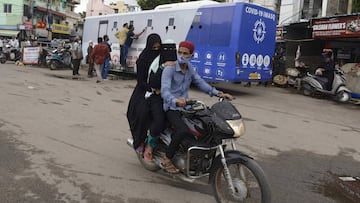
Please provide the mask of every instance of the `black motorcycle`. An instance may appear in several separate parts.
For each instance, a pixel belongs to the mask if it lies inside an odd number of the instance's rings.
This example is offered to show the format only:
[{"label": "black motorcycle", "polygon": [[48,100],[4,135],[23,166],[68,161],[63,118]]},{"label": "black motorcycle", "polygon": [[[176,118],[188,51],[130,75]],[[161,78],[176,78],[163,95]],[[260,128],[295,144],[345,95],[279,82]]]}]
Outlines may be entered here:
[{"label": "black motorcycle", "polygon": [[[175,175],[183,180],[190,182],[205,176],[209,176],[209,182],[212,186],[215,198],[217,202],[271,202],[271,196],[270,187],[266,177],[262,169],[252,157],[236,149],[235,140],[245,134],[245,126],[242,117],[235,107],[227,100],[220,99],[220,101],[216,103],[210,108],[200,101],[187,101],[188,107],[182,111],[183,118],[189,129],[189,136],[183,139],[177,152],[172,160],[174,164],[181,172]],[[153,151],[153,161],[149,162],[144,159],[142,154],[138,154],[139,161],[147,170],[154,171],[159,171],[162,167],[161,162],[170,143],[173,130],[170,127],[161,134],[158,144]],[[127,142],[132,148],[133,139],[129,138]]]},{"label": "black motorcycle", "polygon": [[6,45],[0,53],[0,63],[3,64],[7,61],[15,61],[21,60],[21,52],[19,48],[14,48],[9,46],[11,45]]}]

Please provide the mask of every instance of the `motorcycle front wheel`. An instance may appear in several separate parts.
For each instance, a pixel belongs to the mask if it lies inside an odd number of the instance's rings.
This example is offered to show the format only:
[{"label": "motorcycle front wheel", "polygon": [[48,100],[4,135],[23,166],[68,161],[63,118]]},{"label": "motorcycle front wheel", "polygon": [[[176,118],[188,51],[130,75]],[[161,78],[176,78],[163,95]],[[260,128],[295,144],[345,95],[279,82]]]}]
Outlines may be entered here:
[{"label": "motorcycle front wheel", "polygon": [[51,61],[50,64],[50,70],[56,70],[58,66],[58,63],[55,61]]},{"label": "motorcycle front wheel", "polygon": [[255,202],[266,203],[271,202],[271,194],[270,187],[263,171],[259,165],[252,159],[247,157],[241,157],[243,158],[234,159],[227,161],[227,165],[230,173],[232,183],[234,187],[234,193],[231,192],[225,177],[223,165],[219,164],[215,170],[215,176],[212,180],[212,185],[215,196],[215,198],[218,203],[227,202]]},{"label": "motorcycle front wheel", "polygon": [[351,93],[343,90],[341,91],[339,91],[336,95],[337,102],[338,101],[344,103],[349,101],[351,98]]}]

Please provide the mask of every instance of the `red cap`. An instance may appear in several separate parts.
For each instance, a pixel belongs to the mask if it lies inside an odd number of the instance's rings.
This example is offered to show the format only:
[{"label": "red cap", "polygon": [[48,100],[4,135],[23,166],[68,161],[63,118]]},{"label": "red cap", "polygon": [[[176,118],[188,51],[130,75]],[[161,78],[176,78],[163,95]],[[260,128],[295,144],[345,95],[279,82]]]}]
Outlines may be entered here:
[{"label": "red cap", "polygon": [[194,46],[192,42],[188,41],[182,41],[181,43],[180,41],[179,48],[182,47],[184,47],[189,49],[190,53],[193,53],[194,49]]}]

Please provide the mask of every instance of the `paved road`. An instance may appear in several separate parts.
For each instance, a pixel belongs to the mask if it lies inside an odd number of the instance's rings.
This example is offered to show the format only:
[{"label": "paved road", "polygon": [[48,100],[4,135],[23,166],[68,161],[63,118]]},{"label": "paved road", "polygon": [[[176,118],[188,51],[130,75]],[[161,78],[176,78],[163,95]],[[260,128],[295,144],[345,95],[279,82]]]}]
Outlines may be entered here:
[{"label": "paved road", "polygon": [[[210,187],[203,181],[192,184],[179,181],[164,173],[152,173],[140,167],[135,155],[126,144],[126,140],[130,135],[125,114],[129,98],[135,85],[135,80],[106,81],[97,85],[94,78],[81,77],[78,81],[72,79],[70,70],[51,71],[46,69],[28,66],[20,67],[10,64],[0,64],[0,202],[142,202],[214,202]],[[239,148],[254,157],[260,162],[268,176],[272,187],[274,202],[352,202],[344,196],[336,183],[338,175],[360,176],[360,147],[359,106],[339,104],[330,100],[308,98],[288,89],[269,87],[257,87],[245,88],[238,84],[215,84],[218,88],[232,92],[237,98],[234,103],[245,118],[247,127],[247,134],[238,141]],[[201,99],[211,105],[217,100],[192,89],[191,97]],[[83,76],[87,70],[81,70]]]}]

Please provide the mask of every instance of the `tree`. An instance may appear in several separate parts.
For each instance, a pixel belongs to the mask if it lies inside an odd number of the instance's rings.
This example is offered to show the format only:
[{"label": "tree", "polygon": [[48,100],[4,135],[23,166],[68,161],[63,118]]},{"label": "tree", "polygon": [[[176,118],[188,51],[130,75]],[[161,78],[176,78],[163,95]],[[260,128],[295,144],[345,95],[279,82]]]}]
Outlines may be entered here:
[{"label": "tree", "polygon": [[360,12],[360,0],[353,0],[352,5],[352,13],[356,13]]},{"label": "tree", "polygon": [[[176,3],[185,2],[182,0],[137,0],[138,4],[141,8],[143,10],[149,10],[153,9],[157,6],[159,5],[172,3]],[[225,2],[225,0],[215,0],[218,2]]]}]

